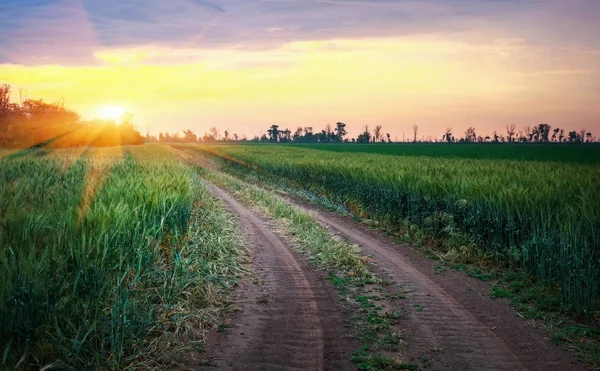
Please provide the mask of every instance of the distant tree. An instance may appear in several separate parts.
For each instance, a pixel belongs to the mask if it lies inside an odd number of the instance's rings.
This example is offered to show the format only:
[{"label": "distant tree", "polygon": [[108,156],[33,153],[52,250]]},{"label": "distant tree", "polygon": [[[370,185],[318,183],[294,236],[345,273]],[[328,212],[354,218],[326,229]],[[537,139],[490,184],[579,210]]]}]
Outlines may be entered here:
[{"label": "distant tree", "polygon": [[325,129],[325,137],[323,141],[326,142],[332,141],[329,139],[332,139],[333,135],[333,132],[332,127],[330,124],[326,124]]},{"label": "distant tree", "polygon": [[369,143],[371,140],[371,136],[368,125],[365,125],[364,127],[364,131],[360,134],[358,136],[356,140],[357,143]]},{"label": "distant tree", "polygon": [[589,143],[594,142],[595,138],[593,136],[592,138],[592,134],[591,132],[587,132],[586,135],[586,142]]},{"label": "distant tree", "polygon": [[559,133],[560,129],[561,128],[555,128],[553,131],[553,136],[552,134],[551,140],[552,142],[556,142],[557,140],[557,134]]},{"label": "distant tree", "polygon": [[347,125],[341,122],[338,122],[337,121],[335,130],[338,142],[343,142],[344,140],[344,138],[347,134],[347,132],[345,128],[346,126]]},{"label": "distant tree", "polygon": [[212,137],[214,141],[219,140],[220,135],[220,131],[216,126],[215,128],[214,126],[209,129],[210,133],[211,138]]},{"label": "distant tree", "polygon": [[189,129],[183,131],[184,135],[184,136],[183,140],[186,142],[197,142],[198,140],[197,135],[194,133]]},{"label": "distant tree", "polygon": [[453,141],[452,130],[451,128],[446,128],[446,130],[443,136],[442,135],[442,140],[443,140],[449,143]]},{"label": "distant tree", "polygon": [[471,127],[469,127],[465,132],[465,141],[471,143],[476,142],[477,136],[475,130],[475,128]]},{"label": "distant tree", "polygon": [[391,137],[389,133],[386,133],[387,138],[387,142],[390,143],[391,143]]},{"label": "distant tree", "polygon": [[508,139],[509,142],[513,142],[513,138],[515,134],[516,126],[517,125],[511,124],[510,125],[506,125],[506,131]]},{"label": "distant tree", "polygon": [[537,133],[538,141],[543,142],[549,142],[549,135],[551,128],[550,124],[544,123],[537,126]]},{"label": "distant tree", "polygon": [[382,137],[382,127],[381,125],[377,125],[373,131],[373,142],[379,142]]},{"label": "distant tree", "polygon": [[286,130],[280,131],[280,141],[283,142],[290,142],[291,140],[291,132],[288,128],[284,129]]},{"label": "distant tree", "polygon": [[414,136],[413,138],[413,142],[417,142],[417,138],[418,130],[419,129],[418,125],[413,125],[412,129],[413,129]]},{"label": "distant tree", "polygon": [[267,131],[269,135],[269,140],[272,142],[278,142],[279,138],[279,134],[278,125],[272,125]]},{"label": "distant tree", "polygon": [[303,128],[299,126],[298,126],[292,137],[294,142],[300,142],[303,136]]},{"label": "distant tree", "polygon": [[234,140],[235,141],[237,142],[239,139],[239,137],[237,133],[235,133],[233,134]]},{"label": "distant tree", "polygon": [[565,139],[564,130],[564,129],[560,129],[559,139],[559,143],[560,141],[562,144],[564,137]]},{"label": "distant tree", "polygon": [[581,129],[578,134],[578,142],[580,143],[584,143],[585,141],[586,129]]},{"label": "distant tree", "polygon": [[227,142],[229,138],[229,134],[230,134],[228,130],[225,130],[224,133],[224,138],[223,138],[225,142]]},{"label": "distant tree", "polygon": [[570,131],[568,134],[568,141],[572,143],[573,143],[577,142],[578,136],[576,131]]}]

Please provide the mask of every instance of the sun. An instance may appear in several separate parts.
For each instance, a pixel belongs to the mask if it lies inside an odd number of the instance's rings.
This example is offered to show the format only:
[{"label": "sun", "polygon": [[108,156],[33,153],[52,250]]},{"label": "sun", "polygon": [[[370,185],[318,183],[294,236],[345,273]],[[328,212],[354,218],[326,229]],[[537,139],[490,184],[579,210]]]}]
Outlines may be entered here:
[{"label": "sun", "polygon": [[107,119],[117,121],[118,123],[123,115],[127,110],[122,107],[118,106],[110,105],[106,105],[108,106],[102,106],[98,108],[98,114],[100,119]]}]

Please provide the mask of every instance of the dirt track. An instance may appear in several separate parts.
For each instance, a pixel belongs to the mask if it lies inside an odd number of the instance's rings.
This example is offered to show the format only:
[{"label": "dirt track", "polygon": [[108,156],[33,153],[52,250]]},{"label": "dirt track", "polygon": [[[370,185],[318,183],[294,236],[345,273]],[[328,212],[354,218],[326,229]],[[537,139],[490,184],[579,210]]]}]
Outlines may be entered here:
[{"label": "dirt track", "polygon": [[543,330],[532,328],[509,307],[507,301],[489,298],[490,285],[455,271],[447,271],[436,276],[433,268],[436,263],[421,256],[408,246],[401,246],[351,220],[317,208],[290,197],[283,196],[290,202],[313,213],[321,223],[350,241],[360,245],[365,254],[372,256],[374,270],[383,276],[387,276],[396,283],[396,291],[405,293],[407,302],[414,308],[406,325],[410,334],[409,343],[413,357],[427,353],[428,349],[434,348],[438,354],[431,357],[436,368],[447,370],[532,370],[548,371],[585,370],[583,366],[574,362],[572,355],[563,348],[554,345],[546,338]]},{"label": "dirt track", "polygon": [[[576,362],[570,352],[551,343],[544,330],[537,328],[518,316],[510,307],[507,300],[489,298],[490,284],[451,270],[436,275],[433,268],[437,263],[425,258],[408,246],[399,245],[350,219],[321,209],[282,193],[282,198],[311,213],[326,227],[350,241],[359,245],[364,253],[373,257],[372,265],[373,271],[395,283],[385,288],[385,295],[403,294],[406,298],[393,309],[407,314],[401,323],[408,338],[407,347],[402,350],[402,359],[419,363],[432,370],[529,370],[551,371],[585,370],[584,366]],[[256,272],[265,278],[265,288],[281,303],[268,309],[256,304],[260,288],[254,287],[241,288],[240,292],[244,295],[245,307],[237,323],[250,324],[217,343],[224,345],[216,364],[221,369],[330,369],[335,370],[354,369],[353,365],[345,361],[356,347],[345,335],[337,339],[338,334],[347,334],[339,315],[342,310],[330,288],[276,236],[269,229],[265,222],[247,210],[224,191],[215,188],[215,195],[224,199],[241,221],[256,249],[255,262]],[[291,331],[285,325],[294,325]]]},{"label": "dirt track", "polygon": [[212,367],[220,370],[355,370],[348,357],[356,348],[356,344],[344,326],[343,311],[336,294],[319,272],[315,272],[284,243],[269,227],[266,221],[247,209],[223,190],[211,185],[212,193],[223,200],[239,221],[245,235],[243,239],[249,243],[253,262],[253,277],[241,283],[236,301],[242,310],[233,320],[232,329],[218,335],[208,349]]}]

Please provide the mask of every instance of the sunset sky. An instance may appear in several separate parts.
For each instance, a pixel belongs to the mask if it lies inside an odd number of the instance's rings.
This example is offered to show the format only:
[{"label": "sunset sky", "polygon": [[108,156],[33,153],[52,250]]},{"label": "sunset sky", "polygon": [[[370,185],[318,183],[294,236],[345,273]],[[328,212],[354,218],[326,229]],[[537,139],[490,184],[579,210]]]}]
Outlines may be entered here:
[{"label": "sunset sky", "polygon": [[420,125],[420,134],[440,137],[447,126],[460,136],[471,125],[483,136],[510,124],[532,126],[544,122],[571,130],[585,128],[600,136],[600,0],[167,0],[1,0],[0,5],[0,81],[27,90],[27,97],[53,100],[63,97],[68,106],[90,119],[117,107],[133,111],[141,132],[178,131],[189,128],[202,135],[211,125],[250,137],[277,123],[281,127],[311,126],[320,130],[326,123],[345,122],[353,136],[365,125],[382,125],[393,137],[412,136],[412,125]]}]

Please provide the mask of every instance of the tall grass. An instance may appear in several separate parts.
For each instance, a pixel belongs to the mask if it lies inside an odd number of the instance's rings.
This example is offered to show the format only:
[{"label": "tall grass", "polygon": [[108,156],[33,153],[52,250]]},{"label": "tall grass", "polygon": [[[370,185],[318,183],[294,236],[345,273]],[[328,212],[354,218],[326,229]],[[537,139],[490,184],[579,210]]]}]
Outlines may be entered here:
[{"label": "tall grass", "polygon": [[180,163],[164,148],[156,146],[131,149],[92,150],[74,159],[72,150],[46,157],[30,156],[0,160],[0,360],[0,367],[28,369],[51,365],[77,369],[121,369],[167,362],[167,354],[178,341],[164,334],[189,332],[198,339],[203,321],[207,320],[206,307],[217,299],[210,295],[212,285],[222,287],[237,270],[237,243],[234,226],[224,211],[198,182],[193,172]]},{"label": "tall grass", "polygon": [[392,225],[415,225],[441,240],[455,239],[458,248],[474,247],[479,254],[527,271],[542,282],[560,284],[563,302],[577,313],[591,313],[598,308],[598,284],[600,277],[600,166],[565,163],[505,160],[390,156],[376,154],[317,151],[306,148],[275,146],[212,146],[204,148],[227,159],[228,165],[239,171],[252,171],[249,167],[258,167],[262,176],[274,176],[284,180],[290,185],[317,193],[342,202],[349,208],[368,217],[380,219]]}]

